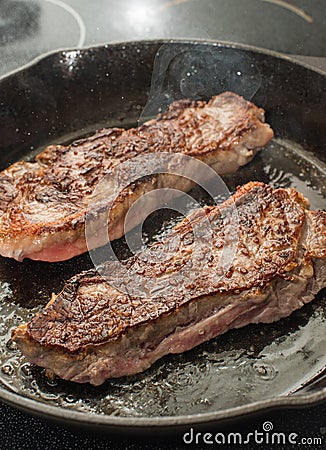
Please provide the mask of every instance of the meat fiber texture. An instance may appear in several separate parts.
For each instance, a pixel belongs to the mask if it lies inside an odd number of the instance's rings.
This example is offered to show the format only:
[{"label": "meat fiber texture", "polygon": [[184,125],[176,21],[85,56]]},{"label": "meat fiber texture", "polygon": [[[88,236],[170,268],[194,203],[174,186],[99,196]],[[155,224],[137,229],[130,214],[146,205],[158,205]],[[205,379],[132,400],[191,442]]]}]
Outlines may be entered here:
[{"label": "meat fiber texture", "polygon": [[294,189],[274,189],[260,182],[251,182],[239,188],[231,198],[219,206],[208,206],[186,217],[165,239],[121,264],[106,262],[98,271],[90,270],[75,276],[68,281],[61,293],[52,299],[45,309],[28,323],[22,325],[13,332],[13,339],[29,361],[48,369],[62,378],[78,382],[99,385],[109,378],[133,374],[143,371],[164,355],[186,351],[233,328],[239,328],[251,323],[269,323],[290,315],[295,310],[314,299],[315,294],[325,285],[326,271],[326,213],[322,211],[309,211],[307,200]]},{"label": "meat fiber texture", "polygon": [[[0,173],[0,255],[21,261],[25,258],[47,261],[57,261],[66,260],[91,249],[85,238],[85,226],[86,214],[94,192],[102,179],[109,176],[120,165],[138,156],[162,152],[191,156],[209,165],[221,175],[234,172],[252,159],[258,149],[264,146],[273,136],[273,131],[264,121],[264,110],[233,93],[227,92],[212,98],[209,102],[185,100],[174,102],[167,112],[137,128],[127,130],[116,128],[100,130],[92,136],[72,143],[68,146],[51,145],[38,155],[35,162],[18,162]],[[148,191],[166,187],[187,190],[191,188],[190,183],[181,183],[175,178],[150,174],[135,189],[131,188],[116,206],[109,224],[111,241],[124,235],[123,220],[131,204]],[[93,247],[101,246],[104,242],[93,240]],[[96,234],[96,220],[92,230]],[[96,217],[96,210],[91,213]]]}]

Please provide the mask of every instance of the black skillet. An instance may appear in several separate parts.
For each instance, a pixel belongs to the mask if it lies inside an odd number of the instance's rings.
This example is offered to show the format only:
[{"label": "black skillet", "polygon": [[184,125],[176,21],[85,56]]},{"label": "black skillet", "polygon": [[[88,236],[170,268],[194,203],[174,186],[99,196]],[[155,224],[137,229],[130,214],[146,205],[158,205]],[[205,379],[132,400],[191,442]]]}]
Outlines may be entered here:
[{"label": "black skillet", "polygon": [[[62,51],[51,54],[0,80],[0,161],[2,169],[22,158],[31,158],[47,144],[67,142],[103,126],[130,126],[155,114],[177,98],[188,97],[206,99],[225,90],[233,90],[265,108],[267,120],[275,130],[276,138],[253,162],[225,181],[231,192],[238,185],[250,180],[261,180],[276,186],[295,186],[309,198],[313,208],[325,208],[326,188],[326,158],[325,147],[326,111],[326,76],[321,72],[298,64],[283,56],[253,48],[208,42],[176,42],[156,41],[111,45],[75,51]],[[132,430],[163,429],[224,420],[234,421],[237,417],[276,407],[302,407],[326,400],[325,381],[319,379],[325,366],[325,296],[321,292],[316,300],[282,321],[268,325],[255,325],[232,331],[185,354],[165,357],[144,373],[132,377],[109,381],[97,388],[58,380],[48,381],[43,370],[27,363],[10,340],[11,330],[38,310],[48,301],[51,292],[58,292],[67,278],[93,264],[87,254],[66,262],[53,264],[28,261],[22,263],[0,258],[0,398],[7,403],[33,414],[68,423],[110,430]],[[149,243],[157,238],[180,218],[169,212],[148,217],[144,229]],[[122,238],[115,243],[116,252],[122,259],[129,252]],[[203,203],[211,201],[202,192],[194,190],[193,194]]]}]

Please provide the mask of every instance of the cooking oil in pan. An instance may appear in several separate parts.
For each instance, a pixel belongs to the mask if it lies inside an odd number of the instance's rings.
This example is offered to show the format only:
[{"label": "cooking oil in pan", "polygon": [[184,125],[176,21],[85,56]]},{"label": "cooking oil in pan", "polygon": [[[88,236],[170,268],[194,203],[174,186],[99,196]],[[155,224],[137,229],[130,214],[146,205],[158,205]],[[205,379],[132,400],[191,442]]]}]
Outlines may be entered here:
[{"label": "cooking oil in pan", "polygon": [[[58,292],[69,277],[92,266],[90,258],[84,254],[69,261],[54,264],[31,261],[18,262],[0,258],[0,379],[3,389],[12,391],[41,402],[69,409],[92,412],[99,414],[133,417],[147,417],[192,414],[216,411],[286,394],[295,389],[323,368],[326,363],[325,350],[325,294],[320,293],[315,300],[287,318],[275,323],[266,325],[251,325],[241,329],[231,331],[184,354],[164,357],[145,372],[134,376],[108,381],[99,387],[80,385],[58,379],[52,380],[47,378],[43,369],[34,366],[25,360],[9,337],[13,329],[30,318],[46,304],[52,292]],[[325,166],[299,147],[290,142],[274,139],[252,162],[232,176],[226,177],[225,182],[232,193],[238,185],[255,180],[268,183],[275,187],[295,187],[310,200],[311,208],[326,208],[326,173]],[[150,216],[144,225],[144,241],[147,246],[164,237],[180,219],[177,213],[165,209],[164,214],[157,213]],[[121,239],[114,244],[117,255],[123,258],[127,255],[125,239]],[[193,195],[203,204],[211,202],[204,193],[195,189]],[[189,213],[197,204],[189,201]]]}]

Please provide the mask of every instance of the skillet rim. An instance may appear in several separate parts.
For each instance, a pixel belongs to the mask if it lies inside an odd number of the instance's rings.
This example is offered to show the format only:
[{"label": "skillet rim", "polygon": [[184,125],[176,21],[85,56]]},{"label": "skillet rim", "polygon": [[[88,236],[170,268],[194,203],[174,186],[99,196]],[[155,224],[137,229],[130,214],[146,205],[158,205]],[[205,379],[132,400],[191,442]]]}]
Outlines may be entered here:
[{"label": "skillet rim", "polygon": [[[142,45],[159,44],[161,45],[177,43],[184,44],[201,44],[214,45],[220,47],[227,47],[251,51],[284,60],[296,64],[305,68],[316,72],[326,77],[326,70],[324,70],[294,57],[296,55],[290,55],[276,51],[256,46],[239,43],[231,41],[227,41],[221,40],[217,41],[213,39],[200,39],[176,38],[174,39],[163,39],[123,41],[111,41],[108,43],[79,47],[61,47],[53,51],[52,50],[44,53],[34,58],[25,64],[7,73],[0,76],[0,82],[24,71],[50,57],[61,53],[62,52],[96,50],[113,46],[127,45],[129,46]],[[326,59],[326,56],[318,58],[319,59]]]},{"label": "skillet rim", "polygon": [[22,411],[48,420],[68,422],[71,425],[83,424],[89,427],[102,427],[123,429],[128,428],[142,429],[150,427],[157,429],[171,427],[177,428],[192,425],[196,425],[214,423],[236,419],[259,412],[270,411],[281,408],[285,409],[311,407],[325,401],[326,397],[326,387],[313,394],[304,395],[282,396],[251,403],[248,404],[214,412],[200,413],[191,415],[169,416],[143,417],[122,417],[103,415],[87,412],[77,411],[46,404],[20,395],[9,391],[4,391],[5,396],[2,396],[2,386],[0,389],[1,401]]},{"label": "skillet rim", "polygon": [[[218,411],[188,415],[172,416],[138,417],[119,417],[72,410],[47,404],[21,395],[8,390],[0,384],[0,400],[29,414],[56,421],[65,421],[75,425],[83,424],[88,426],[123,429],[127,428],[140,429],[149,427],[162,428],[220,422],[253,414],[260,411],[273,410],[280,408],[296,408],[313,406],[326,400],[326,387],[310,394],[299,394],[288,396],[281,396],[250,403]],[[326,77],[326,71],[296,59],[292,55],[288,55],[275,51],[254,46],[228,41],[220,41],[205,39],[184,39],[162,39],[131,41],[115,41],[105,44],[93,45],[80,48],[73,47],[63,48],[48,52],[37,57],[26,64],[0,77],[0,83],[27,70],[64,51],[92,51],[119,46],[162,45],[175,43],[197,45],[211,45],[222,48],[233,48],[261,54],[289,62]]]}]

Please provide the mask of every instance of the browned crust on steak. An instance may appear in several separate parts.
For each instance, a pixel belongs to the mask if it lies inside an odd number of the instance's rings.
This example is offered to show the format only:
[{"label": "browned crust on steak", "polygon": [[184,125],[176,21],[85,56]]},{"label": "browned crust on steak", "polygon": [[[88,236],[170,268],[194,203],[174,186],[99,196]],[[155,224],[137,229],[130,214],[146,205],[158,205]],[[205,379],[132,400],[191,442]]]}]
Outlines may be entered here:
[{"label": "browned crust on steak", "polygon": [[[127,261],[125,266],[114,266],[110,263],[106,263],[104,271],[112,282],[126,284],[134,282],[135,274],[140,273],[147,276],[147,289],[172,274],[177,277],[179,269],[191,258],[196,277],[187,284],[174,282],[163,294],[145,298],[124,294],[110,284],[93,269],[75,276],[66,285],[63,290],[47,308],[28,323],[16,329],[12,339],[25,340],[49,347],[55,347],[71,354],[82,353],[90,347],[116,340],[129,330],[172,314],[191,301],[218,294],[221,302],[227,296],[263,290],[276,278],[291,279],[291,271],[300,265],[311,265],[311,258],[325,258],[325,240],[323,250],[317,251],[321,241],[315,242],[315,229],[325,239],[326,226],[325,221],[326,213],[319,211],[313,212],[307,211],[308,201],[294,189],[274,189],[262,183],[252,182],[238,189],[235,195],[219,207],[205,207],[205,213],[210,222],[213,234],[207,242],[207,251],[210,255],[203,264],[203,247],[197,252],[198,242],[191,243],[192,226],[203,217],[196,211],[177,226],[166,241],[158,243],[142,254]],[[230,233],[230,224],[239,222],[239,239],[234,258],[226,273],[217,278],[222,251],[233,245],[234,234]],[[146,260],[146,252],[165,251],[165,247],[176,241],[177,249],[173,257],[164,263],[164,271],[161,263]],[[307,237],[307,246],[302,257],[302,239],[312,222],[315,228]],[[206,235],[199,238],[205,243]]]},{"label": "browned crust on steak", "polygon": [[[264,122],[264,111],[233,93],[224,93],[211,99],[208,103],[201,101],[179,101],[172,104],[168,112],[138,128],[126,130],[116,128],[100,130],[94,136],[79,140],[68,146],[51,145],[36,157],[36,163],[20,162],[16,163],[0,174],[0,253],[20,260],[28,255],[29,239],[35,239],[30,243],[35,243],[37,239],[46,246],[51,245],[54,235],[61,233],[59,242],[72,242],[78,237],[83,238],[86,212],[89,200],[100,179],[109,173],[119,164],[137,155],[153,152],[171,151],[193,156],[208,163],[213,163],[218,154],[225,154],[235,147],[249,131],[253,133],[263,127],[267,130],[264,145],[273,135],[272,131]],[[225,111],[222,126],[219,121],[222,117],[214,118],[214,108]],[[249,155],[246,160],[239,163],[241,165],[250,160]],[[82,253],[85,248],[79,244]]]},{"label": "browned crust on steak", "polygon": [[326,258],[326,215],[324,211],[316,210],[318,211],[310,211],[308,215],[309,227],[308,225],[309,233],[307,239],[307,249],[308,247],[307,256],[312,259],[317,258]]}]

